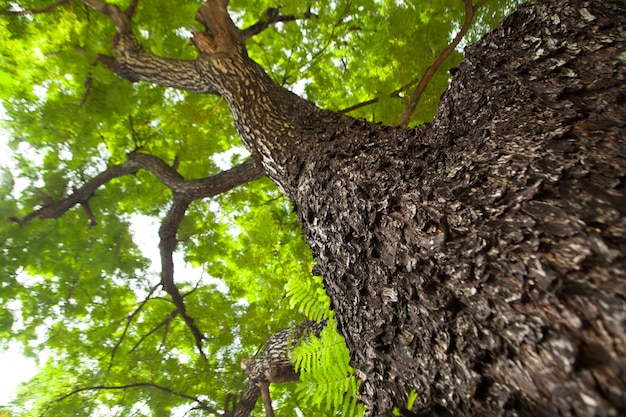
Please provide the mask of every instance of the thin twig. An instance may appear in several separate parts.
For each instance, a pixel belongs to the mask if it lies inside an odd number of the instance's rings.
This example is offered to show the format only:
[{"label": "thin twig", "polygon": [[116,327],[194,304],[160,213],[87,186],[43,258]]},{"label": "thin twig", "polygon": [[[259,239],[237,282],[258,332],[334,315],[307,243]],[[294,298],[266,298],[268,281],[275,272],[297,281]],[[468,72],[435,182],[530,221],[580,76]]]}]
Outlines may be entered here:
[{"label": "thin twig", "polygon": [[462,27],[453,40],[439,55],[428,68],[423,75],[416,89],[405,108],[400,120],[399,125],[406,128],[407,127],[421,97],[427,86],[440,66],[450,55],[463,38],[470,28],[476,11],[481,2],[476,6],[473,5],[471,0],[464,0],[465,6],[465,18]]},{"label": "thin twig", "polygon": [[143,335],[140,339],[129,351],[130,354],[137,349],[142,342],[146,340],[149,336],[153,334],[159,329],[164,326],[168,326],[172,319],[178,315],[178,309],[172,311],[169,315],[147,333]]},{"label": "thin twig", "polygon": [[[139,388],[144,387],[153,388],[175,396],[196,402],[201,409],[219,416],[223,414],[207,404],[197,397],[176,391],[168,387],[149,382],[141,382],[139,383],[135,383],[117,386],[100,385],[80,388],[74,390],[58,398],[53,402],[60,402],[72,396],[86,391],[117,390],[124,390],[132,388]],[[46,410],[41,416],[45,415]]]},{"label": "thin twig", "polygon": [[126,324],[122,333],[122,334],[114,346],[111,352],[111,357],[109,363],[108,370],[110,370],[112,366],[116,353],[124,339],[129,329],[130,325],[132,321],[139,313],[150,299],[154,293],[161,285],[161,282],[151,288],[147,296],[139,305],[126,319]]}]

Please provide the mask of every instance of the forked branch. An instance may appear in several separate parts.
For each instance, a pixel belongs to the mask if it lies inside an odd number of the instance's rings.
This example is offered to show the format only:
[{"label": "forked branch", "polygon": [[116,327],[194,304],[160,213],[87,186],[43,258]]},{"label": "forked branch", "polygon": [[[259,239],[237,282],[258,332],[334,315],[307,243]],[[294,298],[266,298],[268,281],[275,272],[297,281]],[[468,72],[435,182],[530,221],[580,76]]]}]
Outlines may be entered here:
[{"label": "forked branch", "polygon": [[148,294],[145,298],[132,313],[127,316],[125,320],[126,322],[124,329],[121,335],[118,339],[116,343],[111,351],[111,356],[109,362],[108,371],[112,367],[115,356],[129,329],[132,322],[151,298],[154,293],[161,284],[160,283],[151,288]]},{"label": "forked branch", "polygon": [[95,218],[88,205],[88,200],[98,188],[114,178],[135,173],[140,169],[144,169],[152,173],[165,185],[173,191],[174,201],[168,214],[163,221],[159,232],[160,240],[159,244],[162,268],[161,275],[161,285],[171,298],[179,313],[192,333],[197,347],[201,355],[205,356],[202,347],[204,336],[187,312],[183,299],[174,281],[174,272],[173,253],[177,244],[176,234],[191,201],[214,196],[246,183],[264,176],[264,172],[261,166],[251,159],[240,165],[211,177],[187,182],[174,168],[155,156],[134,152],[125,163],[112,167],[95,177],[68,197],[57,203],[52,202],[40,209],[32,212],[22,218],[10,218],[21,225],[37,217],[44,219],[60,217],[67,211],[79,203],[86,209],[91,226],[96,222]]},{"label": "forked branch", "polygon": [[161,159],[152,155],[135,152],[129,155],[129,159],[122,164],[110,167],[87,182],[64,199],[55,203],[51,201],[47,202],[42,208],[33,211],[21,218],[10,216],[10,220],[21,225],[25,224],[35,218],[46,219],[53,219],[58,218],[75,206],[87,201],[92,197],[96,190],[113,179],[126,175],[135,174],[141,169],[147,170],[153,174],[176,195],[180,195],[182,199],[191,201],[215,196],[228,191],[236,187],[260,178],[265,175],[262,167],[253,160],[249,160],[231,169],[203,179],[187,181],[171,167]]},{"label": "forked branch", "polygon": [[184,200],[176,199],[163,222],[159,231],[160,241],[159,245],[161,262],[162,267],[161,274],[161,282],[165,291],[169,294],[180,315],[192,333],[198,350],[202,357],[207,359],[202,347],[204,339],[206,338],[195,323],[193,318],[187,313],[186,307],[183,298],[174,282],[174,270],[173,253],[177,244],[176,234],[184,217],[189,202]]},{"label": "forked branch", "polygon": [[122,164],[111,167],[90,180],[81,187],[66,198],[56,203],[50,203],[37,210],[33,211],[22,218],[11,217],[10,220],[22,225],[35,218],[46,219],[52,219],[61,217],[66,212],[76,205],[88,201],[98,188],[115,178],[135,173],[142,168],[136,161],[130,159]]},{"label": "forked branch", "polygon": [[141,81],[147,81],[161,86],[177,88],[193,92],[215,94],[215,89],[207,82],[206,78],[200,76],[196,69],[194,61],[184,60],[175,60],[161,57],[145,52],[133,35],[130,20],[138,3],[134,0],[126,11],[122,11],[118,6],[99,0],[81,0],[84,4],[105,15],[113,22],[116,32],[113,44],[115,52],[115,57],[100,56],[99,60],[118,75],[132,82]]}]

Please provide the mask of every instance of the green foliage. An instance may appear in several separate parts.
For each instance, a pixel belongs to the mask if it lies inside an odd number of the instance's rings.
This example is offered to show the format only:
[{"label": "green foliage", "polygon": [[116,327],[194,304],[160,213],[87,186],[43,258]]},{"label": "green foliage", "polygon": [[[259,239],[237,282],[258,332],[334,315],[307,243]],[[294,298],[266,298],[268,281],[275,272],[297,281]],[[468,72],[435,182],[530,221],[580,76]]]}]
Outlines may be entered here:
[{"label": "green foliage", "polygon": [[329,319],[327,327],[321,332],[320,339],[314,336],[294,349],[293,360],[296,368],[300,373],[301,381],[296,390],[297,397],[302,403],[325,408],[326,415],[335,415],[339,412],[344,417],[364,415],[364,407],[358,400],[357,395],[359,381],[354,370],[349,365],[350,356],[344,340],[337,332],[334,319]]},{"label": "green foliage", "polygon": [[[99,56],[113,54],[111,43],[114,29],[109,19],[77,1],[69,1],[46,13],[9,15],[1,11],[39,9],[55,3],[47,0],[18,0],[0,4],[0,96],[2,130],[13,157],[0,160],[0,303],[0,347],[11,340],[20,342],[29,356],[41,358],[39,374],[24,385],[9,411],[16,416],[54,415],[93,416],[174,415],[178,407],[185,412],[194,407],[196,397],[219,411],[230,394],[237,396],[246,382],[237,362],[254,355],[271,334],[307,319],[328,321],[327,329],[293,352],[303,382],[272,387],[278,415],[290,416],[297,407],[306,415],[360,415],[363,411],[356,397],[359,384],[342,338],[337,334],[322,280],[310,274],[314,263],[289,203],[267,178],[190,206],[179,231],[175,277],[188,312],[205,335],[206,361],[198,354],[193,337],[159,283],[158,240],[155,230],[133,228],[141,219],[152,219],[156,230],[169,209],[173,194],[151,174],[144,171],[107,182],[89,200],[96,226],[79,205],[55,220],[35,219],[21,226],[13,222],[52,200],[62,200],[106,168],[126,162],[128,153],[137,150],[178,164],[178,171],[186,180],[205,178],[245,157],[224,100],[120,79],[101,63]],[[432,2],[372,0],[310,1],[231,0],[230,9],[241,28],[265,18],[264,10],[281,5],[280,13],[297,17],[295,21],[276,24],[248,40],[249,53],[277,82],[299,92],[322,107],[339,110],[376,98],[375,102],[349,114],[386,123],[396,123],[413,89],[391,94],[418,80],[463,22],[463,1],[451,0]],[[187,37],[200,1],[139,1],[132,29],[147,51],[171,58],[193,59],[196,54]],[[461,59],[460,49],[448,59],[429,84],[411,123],[430,121],[448,78],[448,70]],[[476,39],[512,8],[516,0],[490,0],[481,8],[466,44]],[[114,389],[78,390],[89,387],[119,387]],[[114,0],[122,8],[131,0]],[[264,415],[259,406],[254,415]]]}]

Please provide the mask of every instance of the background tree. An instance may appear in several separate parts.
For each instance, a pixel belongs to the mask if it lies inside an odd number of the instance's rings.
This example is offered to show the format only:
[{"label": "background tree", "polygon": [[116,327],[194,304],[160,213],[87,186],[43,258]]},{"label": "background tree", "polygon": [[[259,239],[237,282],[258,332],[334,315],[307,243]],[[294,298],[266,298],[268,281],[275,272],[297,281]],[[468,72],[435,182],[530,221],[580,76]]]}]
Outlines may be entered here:
[{"label": "background tree", "polygon": [[[487,9],[465,2],[463,20],[456,23],[440,11],[408,14],[410,6],[382,4],[334,4],[345,7],[296,10],[291,15],[272,9],[266,12],[267,19],[240,31],[231,26],[223,5],[213,2],[200,8],[198,19],[207,27],[206,31],[193,33],[193,41],[200,54],[198,61],[174,61],[157,57],[151,53],[184,58],[191,50],[181,51],[178,43],[173,41],[186,31],[165,5],[144,10],[135,1],[123,9],[97,1],[84,1],[85,4],[107,16],[115,26],[114,56],[100,54],[106,47],[102,42],[101,30],[88,9],[64,0],[52,6],[8,11],[9,15],[25,17],[9,21],[6,27],[8,56],[18,63],[30,41],[36,56],[45,57],[47,74],[38,74],[44,80],[37,85],[37,74],[22,74],[30,83],[12,87],[9,112],[14,136],[24,143],[30,140],[43,162],[43,170],[33,170],[28,153],[32,149],[21,144],[22,159],[20,167],[34,186],[30,192],[26,189],[19,201],[8,199],[7,204],[14,224],[7,225],[6,253],[11,260],[7,267],[15,282],[2,288],[5,298],[19,301],[13,307],[27,313],[26,319],[13,325],[22,340],[45,339],[48,347],[58,351],[48,365],[61,384],[68,384],[68,374],[58,371],[65,366],[75,373],[83,369],[81,384],[92,380],[90,387],[76,388],[67,395],[41,399],[42,404],[59,412],[63,408],[71,409],[85,392],[106,392],[93,403],[90,413],[105,405],[115,411],[140,413],[151,407],[151,414],[173,407],[174,399],[190,401],[206,412],[227,414],[231,408],[228,395],[219,404],[218,395],[208,399],[188,392],[227,390],[215,380],[207,382],[209,374],[218,375],[215,371],[245,350],[246,340],[242,323],[256,322],[255,336],[260,334],[258,324],[267,329],[268,323],[293,324],[294,318],[277,307],[276,288],[287,286],[292,302],[311,318],[319,319],[328,314],[317,289],[308,290],[307,275],[312,262],[293,232],[296,228],[294,220],[283,217],[267,196],[284,209],[287,204],[267,183],[243,196],[232,193],[218,205],[192,203],[197,199],[211,196],[261,175],[257,161],[261,161],[265,169],[294,202],[317,258],[344,333],[348,338],[353,360],[363,379],[362,396],[374,414],[396,411],[409,414],[414,411],[455,409],[459,412],[468,412],[469,403],[486,413],[500,413],[504,409],[528,407],[548,413],[557,410],[565,412],[571,407],[581,414],[599,409],[612,414],[622,406],[620,376],[605,368],[620,369],[619,354],[622,350],[619,311],[623,310],[623,297],[620,301],[623,272],[622,234],[618,231],[624,216],[619,216],[615,198],[623,173],[622,153],[595,151],[608,157],[610,185],[608,194],[600,192],[593,172],[589,187],[584,187],[590,208],[605,207],[610,216],[590,221],[588,216],[566,210],[546,197],[557,183],[577,189],[579,183],[559,183],[560,177],[552,178],[546,162],[552,162],[569,173],[568,158],[544,159],[545,151],[523,156],[531,158],[517,164],[506,158],[521,156],[518,150],[487,149],[491,143],[507,144],[464,133],[475,131],[476,118],[469,124],[458,119],[452,124],[455,106],[476,94],[475,104],[489,109],[494,100],[490,93],[515,92],[516,88],[500,89],[498,80],[503,80],[512,71],[526,81],[518,92],[521,107],[494,107],[513,113],[528,104],[529,113],[522,114],[530,122],[549,119],[548,128],[560,135],[573,128],[585,126],[585,135],[576,135],[580,140],[589,141],[587,124],[567,125],[553,109],[561,109],[567,101],[544,88],[532,90],[533,83],[538,85],[549,69],[538,51],[533,60],[524,54],[516,61],[508,50],[485,72],[493,74],[491,82],[483,85],[483,95],[477,94],[480,77],[471,79],[483,69],[469,70],[472,60],[465,66],[467,83],[457,81],[433,126],[413,131],[377,128],[373,125],[355,122],[338,114],[321,112],[309,104],[279,89],[245,58],[244,39],[252,56],[257,52],[261,63],[276,46],[268,42],[256,50],[251,38],[276,23],[286,21],[277,34],[308,35],[309,25],[324,28],[323,18],[331,17],[330,34],[308,47],[309,36],[300,37],[298,48],[293,48],[284,67],[271,67],[282,74],[281,84],[289,81],[289,64],[295,62],[310,67],[306,95],[324,104],[314,86],[332,86],[332,71],[343,76],[340,90],[344,96],[359,98],[365,94],[354,86],[376,86],[375,79],[385,79],[378,70],[392,64],[398,73],[412,68],[406,60],[399,64],[392,59],[400,51],[413,52],[410,40],[429,39],[430,32],[418,33],[407,30],[429,25],[416,25],[414,21],[403,29],[406,36],[390,36],[391,44],[398,42],[397,49],[386,44],[384,49],[391,53],[372,65],[375,74],[351,71],[349,59],[366,49],[343,52],[351,45],[382,45],[379,31],[374,30],[382,19],[368,12],[376,10],[389,17],[387,36],[395,31],[408,16],[433,23],[432,15],[443,16],[448,29],[456,27],[466,32],[476,12]],[[584,22],[598,30],[615,29],[603,39],[605,46],[595,50],[613,71],[621,55],[615,45],[621,22],[611,22],[608,11],[593,11],[576,4],[572,9],[579,13],[549,18],[545,7],[535,14],[527,11],[510,20],[500,34],[509,32],[511,50],[527,51],[527,41],[547,36],[542,31],[550,21],[560,29],[560,19],[576,23],[568,28],[581,26],[580,32],[574,32],[591,45]],[[455,36],[451,45],[446,45],[450,36],[438,38],[441,48],[433,48],[433,59],[423,66],[423,71],[412,72],[400,86],[367,93],[359,105],[344,106],[363,111],[373,120],[397,121],[406,126],[420,98],[425,99],[423,80],[428,80],[442,57],[438,52],[452,53],[461,36]],[[207,144],[206,137],[216,131],[228,131],[223,103],[213,102],[208,109],[196,96],[168,93],[140,83],[131,86],[111,77],[106,71],[94,76],[103,66],[132,81],[144,80],[203,93],[218,93],[224,96],[234,114],[244,141],[253,152],[253,159],[226,173],[206,178],[215,168],[207,156],[225,149],[234,136],[232,130],[221,146],[208,150],[200,147],[218,146],[220,138]],[[165,215],[160,232],[161,278],[157,285],[141,285],[139,270],[144,268],[134,255],[123,220],[128,220],[128,213],[137,210]],[[568,323],[559,321],[589,313],[589,305],[577,309],[562,303],[565,293],[558,289],[564,280],[590,290],[576,293],[572,300],[603,301],[595,321],[612,326],[606,335],[597,329],[584,333],[591,341],[581,341],[572,329],[577,328],[575,320]],[[325,215],[322,194],[316,186],[327,181],[309,170],[321,157],[330,161],[348,160],[321,172],[333,173],[355,163],[354,171],[359,179],[345,184],[361,187],[352,190],[353,195],[335,194],[334,186],[342,183],[330,181],[324,189],[328,195],[325,201],[338,201]],[[172,255],[177,240],[185,245],[188,260],[202,265],[211,278],[186,288],[183,282],[174,283]],[[558,29],[557,42],[546,46],[556,67],[562,70],[566,79],[577,80],[578,73],[563,63],[578,63],[575,48],[564,54],[561,42],[570,31]],[[582,268],[590,276],[606,277],[608,267],[615,273],[612,283],[618,295],[608,295],[596,282],[588,283],[579,273],[573,280],[568,278],[569,268]],[[294,183],[294,173],[304,152],[303,144],[317,147],[301,185]],[[437,175],[429,176],[410,198],[403,187],[411,183],[411,175],[420,175],[429,167],[439,167]],[[556,374],[535,391],[525,381],[537,381],[541,371],[554,370],[563,371],[572,384],[562,385],[563,375]],[[56,17],[54,31],[50,31],[51,21],[32,19],[34,15],[60,10],[65,10],[69,24],[65,27]],[[165,13],[168,27],[160,33],[154,18],[149,24],[137,18],[141,13]],[[143,177],[140,188],[120,175],[133,173],[140,169],[151,172],[158,181]],[[470,143],[460,154],[472,161],[469,165],[442,152],[442,144],[450,147],[452,135],[456,151]],[[90,235],[78,241],[74,224],[82,217],[91,223]],[[408,364],[395,346],[424,348]],[[267,235],[270,218],[282,226],[270,234],[269,240],[247,242],[246,237]],[[615,98],[616,82],[608,82],[604,96],[610,106],[619,102],[619,94]],[[320,138],[333,138],[338,146],[326,157],[318,143]],[[577,245],[586,255],[581,258],[567,256],[573,247],[558,247],[558,242]],[[343,203],[345,214],[355,207],[364,209],[338,221],[336,209]],[[574,397],[564,403],[558,401],[552,383]],[[434,130],[422,146],[403,147],[404,140],[423,138]],[[470,337],[476,329],[486,333],[487,346],[480,341],[469,343]],[[277,133],[294,138],[293,149],[288,149],[276,139]],[[416,317],[410,309],[431,302],[434,313],[419,312]],[[138,194],[147,192],[140,202],[124,202],[124,193]],[[527,355],[521,368],[528,376],[506,368],[522,359],[522,355]],[[173,202],[169,207],[166,196],[157,191],[160,183],[172,192]],[[506,67],[500,75],[494,69],[508,60],[521,64],[516,68]],[[515,350],[520,344],[538,351],[541,358],[534,362],[532,352]],[[601,370],[591,362],[600,355],[585,353],[590,348],[602,353]],[[245,275],[248,267],[253,275],[270,275],[266,281],[258,282]],[[58,78],[51,77],[49,60],[58,60]],[[481,115],[499,126],[498,115],[481,110]],[[457,175],[459,188],[450,188],[454,182],[443,185],[442,179]],[[114,405],[108,401],[114,391],[122,391],[124,396]],[[484,283],[467,284],[468,267],[473,278],[485,277]],[[31,36],[17,42],[9,33],[31,32]],[[366,169],[359,167],[360,155],[372,154]],[[500,207],[482,219],[476,214],[493,205]],[[77,76],[83,70],[82,94],[76,94]],[[102,76],[106,87],[96,100],[96,86]],[[129,369],[125,367],[129,360],[136,361],[131,371],[131,379],[149,382],[128,382]],[[187,109],[191,114],[191,123],[181,125],[180,118]],[[573,108],[599,111],[587,102],[578,103]],[[33,114],[43,115],[45,122],[33,128]],[[367,259],[354,260],[349,248],[356,248],[360,257],[367,253]],[[508,171],[492,171],[496,160],[508,167]],[[491,178],[521,179],[518,183],[504,180],[504,188]],[[424,220],[423,225],[413,218],[410,225],[405,215],[417,209],[412,215]],[[592,374],[600,388],[589,382],[585,372],[593,368]],[[359,200],[365,194],[380,192],[384,194],[373,199]],[[496,53],[488,54],[478,49],[474,57],[492,58]],[[609,138],[624,138],[610,129],[602,133]],[[571,225],[582,223],[596,229],[583,231]],[[167,301],[154,296],[160,288],[168,294]],[[49,222],[37,222],[36,218],[57,218],[52,228]],[[543,306],[546,295],[553,295],[558,300]],[[533,170],[545,176],[531,184]],[[529,75],[528,65],[538,63],[536,74]],[[204,119],[208,111],[217,118],[214,124]],[[554,357],[553,346],[560,347],[563,358]],[[44,206],[31,215],[32,207],[42,200]],[[67,117],[68,108],[77,108],[76,117]],[[83,112],[95,98],[94,112]],[[85,366],[85,349],[94,360]],[[536,268],[520,269],[519,265],[530,265],[528,255]],[[538,273],[547,284],[534,285]],[[227,288],[213,277],[228,278]],[[516,337],[507,337],[513,329],[526,328],[525,332],[513,332]],[[66,210],[78,205],[83,206],[84,212]],[[528,139],[542,138],[540,128]],[[479,110],[471,107],[464,109],[466,116]],[[121,321],[109,315],[128,313]],[[362,213],[375,214],[368,224]],[[539,21],[535,29],[523,19]],[[597,157],[593,155],[591,167],[599,167]],[[555,227],[551,218],[566,219]],[[529,243],[534,250],[511,244]],[[349,226],[355,230],[336,232],[336,226],[344,229]],[[386,162],[377,164],[375,155],[384,157]],[[520,292],[518,282],[531,284]],[[250,111],[257,105],[268,113]],[[229,234],[243,239],[233,244]],[[574,83],[567,88],[582,94]],[[448,323],[444,326],[428,320],[443,320]],[[598,91],[586,92],[587,96],[598,97]],[[21,91],[24,85],[32,85],[32,91]],[[373,201],[384,205],[370,210]],[[262,264],[255,267],[246,265],[256,260]],[[417,265],[423,278],[414,277]],[[270,290],[268,297],[263,296],[264,285]],[[157,358],[153,357],[155,348],[163,353]],[[417,161],[423,157],[428,165],[421,166]],[[335,237],[324,243],[330,230]],[[553,79],[557,88],[566,82]],[[616,115],[614,125],[619,127],[621,118]],[[398,172],[407,172],[407,178],[400,179]],[[167,103],[169,111],[156,110]],[[104,110],[109,113],[100,117],[93,116]],[[476,192],[476,190],[492,190],[494,194]],[[607,130],[604,118],[598,127]],[[85,331],[90,327],[99,328],[99,332]],[[302,185],[317,191],[309,194]],[[258,101],[267,92],[268,101]],[[16,275],[22,267],[28,274]],[[152,336],[158,332],[163,336],[160,340]],[[474,88],[461,93],[467,84]],[[370,178],[377,178],[382,181],[372,184]],[[106,182],[107,186],[99,191],[95,189]],[[383,181],[388,172],[392,182]],[[567,58],[562,64],[555,56]],[[221,315],[206,314],[213,309]],[[64,140],[48,140],[57,135]],[[241,101],[242,94],[247,95],[249,100]],[[529,143],[523,150],[535,149]],[[515,173],[523,171],[524,175],[516,178]],[[394,226],[397,222],[405,223],[404,227]],[[439,373],[432,373],[435,367],[442,369]],[[354,154],[357,139],[359,154]],[[168,384],[159,384],[157,379],[165,380]],[[354,5],[357,14],[349,14]],[[367,317],[368,312],[376,312],[375,316]],[[281,272],[286,279],[276,279]],[[423,334],[413,334],[418,327]],[[325,107],[338,108],[329,102]],[[355,204],[345,205],[351,198]],[[379,168],[372,169],[372,160]],[[439,76],[443,86],[444,73]],[[509,132],[495,129],[493,133]],[[250,232],[260,228],[258,235]],[[415,73],[425,75],[415,79]],[[15,319],[10,314],[5,321]],[[344,376],[352,372],[345,368]],[[577,240],[581,234],[584,244]],[[337,180],[345,180],[340,173]],[[470,231],[475,226],[478,234]],[[434,98],[430,107],[434,111]],[[277,284],[273,289],[268,283]]]}]

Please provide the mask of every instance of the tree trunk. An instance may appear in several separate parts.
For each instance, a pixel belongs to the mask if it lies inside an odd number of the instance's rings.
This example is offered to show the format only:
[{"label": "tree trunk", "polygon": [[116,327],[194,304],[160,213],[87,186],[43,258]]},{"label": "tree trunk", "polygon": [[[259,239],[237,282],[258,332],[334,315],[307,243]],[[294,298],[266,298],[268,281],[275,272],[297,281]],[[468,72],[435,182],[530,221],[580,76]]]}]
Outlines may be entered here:
[{"label": "tree trunk", "polygon": [[[605,416],[626,414],[626,87],[626,13],[623,4],[571,1],[524,6],[466,53],[432,123],[410,130],[377,125],[322,110],[272,83],[260,67],[248,58],[242,38],[228,16],[225,0],[209,0],[196,16],[208,29],[193,36],[199,54],[192,79],[199,76],[203,91],[215,91],[227,100],[242,139],[292,201],[321,272],[339,324],[352,356],[352,365],[362,378],[361,395],[370,416],[391,415],[394,408],[404,415],[546,415]],[[410,393],[419,394],[410,411],[406,409]],[[132,59],[123,70],[132,75]]]}]

